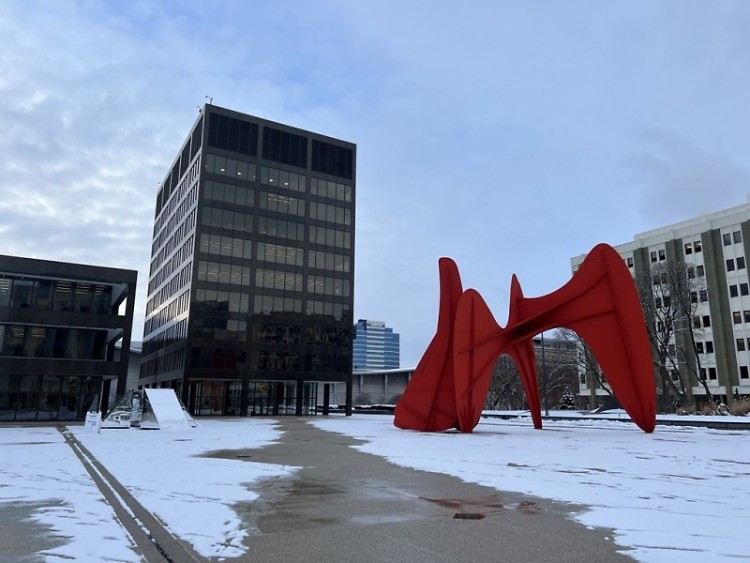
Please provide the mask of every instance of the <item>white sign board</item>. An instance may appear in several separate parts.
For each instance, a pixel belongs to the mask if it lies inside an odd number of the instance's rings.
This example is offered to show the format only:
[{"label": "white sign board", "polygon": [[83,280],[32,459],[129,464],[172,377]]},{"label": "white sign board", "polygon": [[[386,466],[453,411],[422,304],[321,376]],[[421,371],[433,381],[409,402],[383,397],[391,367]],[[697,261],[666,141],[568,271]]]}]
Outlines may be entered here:
[{"label": "white sign board", "polygon": [[99,433],[101,425],[101,412],[87,412],[84,425],[86,431]]}]

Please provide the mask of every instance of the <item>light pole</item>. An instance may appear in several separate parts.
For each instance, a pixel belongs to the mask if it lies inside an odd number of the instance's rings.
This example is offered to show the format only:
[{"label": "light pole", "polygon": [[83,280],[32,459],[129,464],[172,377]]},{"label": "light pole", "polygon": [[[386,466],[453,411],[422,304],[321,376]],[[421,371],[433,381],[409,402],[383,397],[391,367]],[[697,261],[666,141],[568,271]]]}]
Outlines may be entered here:
[{"label": "light pole", "polygon": [[542,366],[542,382],[543,406],[545,410],[545,416],[549,416],[548,400],[547,395],[547,377],[545,355],[544,332],[542,332],[541,335]]}]

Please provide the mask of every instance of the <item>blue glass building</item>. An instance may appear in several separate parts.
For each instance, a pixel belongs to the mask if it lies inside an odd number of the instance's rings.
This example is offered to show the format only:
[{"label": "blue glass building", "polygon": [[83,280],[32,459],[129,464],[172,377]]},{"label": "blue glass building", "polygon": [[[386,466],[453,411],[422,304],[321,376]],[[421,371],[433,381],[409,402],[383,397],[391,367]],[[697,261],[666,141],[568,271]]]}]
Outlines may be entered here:
[{"label": "blue glass building", "polygon": [[353,356],[353,371],[367,371],[389,369],[398,369],[400,365],[400,341],[398,333],[394,333],[392,328],[386,327],[384,322],[361,319],[354,325]]}]

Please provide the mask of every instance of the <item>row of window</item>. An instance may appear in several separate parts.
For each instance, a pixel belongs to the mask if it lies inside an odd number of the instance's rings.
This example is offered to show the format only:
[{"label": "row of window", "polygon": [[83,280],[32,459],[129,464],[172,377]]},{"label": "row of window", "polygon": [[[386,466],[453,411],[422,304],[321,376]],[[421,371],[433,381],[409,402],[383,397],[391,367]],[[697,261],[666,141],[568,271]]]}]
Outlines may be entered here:
[{"label": "row of window", "polygon": [[733,284],[729,286],[730,297],[738,297],[739,295],[746,296],[750,294],[748,283],[740,283],[739,285]]},{"label": "row of window", "polygon": [[[708,368],[700,368],[700,379],[703,381],[709,380],[710,381],[715,381],[719,378],[715,367],[710,367]],[[750,379],[750,371],[747,366],[741,365],[739,367],[740,379]],[[672,370],[671,375],[673,380],[677,381],[679,378],[679,372],[676,370]]]},{"label": "row of window", "polygon": [[170,200],[169,204],[155,223],[153,234],[152,256],[156,251],[173,232],[197,200],[198,196],[198,184],[197,182],[191,187],[189,193],[185,187],[188,183],[185,180],[181,185],[179,197],[175,197]]},{"label": "row of window", "polygon": [[702,316],[693,316],[693,326],[696,328],[710,328],[711,324],[710,315],[704,315]]},{"label": "row of window", "polygon": [[310,218],[314,220],[324,221],[344,225],[351,225],[351,220],[352,214],[351,209],[315,202],[310,202]]},{"label": "row of window", "polygon": [[[256,287],[279,290],[301,292],[303,287],[303,277],[302,273],[295,273],[291,272],[259,268],[256,270],[255,285]],[[310,286],[310,282],[308,278],[308,286]]]},{"label": "row of window", "polygon": [[302,217],[305,217],[305,201],[301,199],[280,194],[265,192],[261,192],[260,205],[260,209]]},{"label": "row of window", "polygon": [[311,185],[310,194],[346,202],[352,202],[352,187],[348,185],[337,182],[312,177],[311,180]]},{"label": "row of window", "polygon": [[[206,289],[196,289],[196,301],[201,304],[205,304],[206,308],[212,311],[224,311],[236,313],[247,313],[249,310],[249,305],[250,295],[246,293],[225,291],[221,291]],[[198,322],[202,317],[198,316],[194,322]]]},{"label": "row of window", "polygon": [[251,188],[243,187],[211,180],[206,180],[203,193],[205,199],[224,202],[234,205],[249,207],[254,207],[254,190]]},{"label": "row of window", "polygon": [[[227,370],[243,369],[246,365],[246,355],[244,351],[230,348],[196,348],[191,351],[191,367],[200,369]],[[299,353],[294,351],[260,350],[257,356],[257,361],[252,368],[263,372],[283,372],[298,371],[302,368]],[[304,371],[347,373],[351,370],[351,356],[347,354],[340,354],[333,352],[306,352],[304,356]]]},{"label": "row of window", "polygon": [[249,259],[252,258],[252,243],[250,240],[215,234],[202,233],[200,239],[200,246],[199,251],[203,253]]},{"label": "row of window", "polygon": [[727,271],[731,271],[745,269],[746,265],[745,264],[745,257],[738,257],[735,259],[726,259],[726,267]]},{"label": "row of window", "polygon": [[[161,307],[161,305],[173,296],[183,287],[190,283],[192,275],[192,261],[190,261],[163,286],[154,294],[150,291],[151,298],[147,301],[146,312],[147,316]],[[150,283],[149,288],[152,288]]]},{"label": "row of window", "polygon": [[744,320],[744,323],[750,323],[750,310],[745,310],[741,312],[739,311],[733,311],[732,315],[734,324],[741,324]]},{"label": "row of window", "polygon": [[685,255],[694,253],[692,252],[698,253],[702,252],[702,244],[700,240],[696,240],[692,242],[685,242],[684,247]]},{"label": "row of window", "polygon": [[[655,286],[662,284],[669,286],[671,286],[676,280],[671,279],[677,276],[678,271],[652,271],[651,276],[652,284]],[[705,277],[705,267],[702,265],[698,265],[688,264],[686,270],[687,277],[692,280],[693,279]]]},{"label": "row of window", "polygon": [[10,373],[0,379],[0,421],[67,420],[82,420],[101,390],[102,379],[98,377],[26,374],[14,374]]},{"label": "row of window", "polygon": [[696,349],[697,354],[710,354],[714,353],[714,345],[713,341],[706,341],[704,342],[695,342]]},{"label": "row of window", "polygon": [[[179,171],[174,168],[161,187],[157,196],[155,215],[156,220],[154,226],[153,237],[162,229],[179,202],[183,200],[188,190],[197,191],[197,180],[199,179],[200,167],[200,156],[192,166],[189,172],[180,183],[179,188],[175,197],[171,197],[174,192],[175,185],[178,179]],[[194,195],[190,198],[195,200],[198,195]],[[163,210],[166,205],[166,211]]]},{"label": "row of window", "polygon": [[[184,271],[187,266],[185,262],[190,260],[193,254],[194,240],[194,236],[192,233],[182,245],[161,268],[158,272],[150,276],[148,288],[148,294],[150,295],[166,280],[179,268]],[[191,213],[191,217],[195,216]],[[180,287],[184,284],[180,283]]]},{"label": "row of window", "polygon": [[666,256],[665,249],[660,249],[657,251],[651,251],[650,254],[650,261],[653,263],[664,261],[666,260]]},{"label": "row of window", "polygon": [[184,348],[176,349],[143,362],[141,366],[141,377],[147,377],[168,372],[182,370],[185,363],[185,355]]},{"label": "row of window", "polygon": [[314,244],[329,246],[344,249],[351,249],[351,233],[335,229],[331,229],[323,227],[310,226],[309,231],[309,241]]},{"label": "row of window", "polygon": [[8,306],[13,307],[101,314],[110,314],[113,298],[113,288],[108,285],[92,283],[42,279],[34,279],[27,276],[21,276],[1,274],[5,277],[0,278],[0,306]]},{"label": "row of window", "polygon": [[207,172],[219,175],[223,175],[242,180],[251,181],[255,181],[256,177],[256,165],[252,163],[231,158],[206,153],[203,157],[204,169]]},{"label": "row of window", "polygon": [[90,329],[59,327],[49,327],[25,325],[6,325],[0,324],[0,356],[67,359],[106,360],[107,338],[107,331]]},{"label": "row of window", "polygon": [[261,166],[260,183],[267,185],[276,186],[298,192],[306,192],[306,176],[265,166]]},{"label": "row of window", "polygon": [[708,380],[717,380],[717,371],[715,367],[710,367],[708,368],[700,368],[700,377],[702,381],[706,381],[708,375]]},{"label": "row of window", "polygon": [[[252,241],[221,235],[203,233],[200,240],[200,252],[217,255],[248,259],[252,258]],[[302,267],[304,263],[304,252],[302,248],[269,243],[257,242],[256,258],[261,261],[291,266]],[[308,255],[308,267],[313,268],[348,273],[351,269],[351,259],[349,255],[309,250]]]},{"label": "row of window", "polygon": [[235,264],[221,263],[210,261],[199,261],[198,266],[197,279],[200,281],[214,282],[238,285],[249,286],[251,278],[251,267]]},{"label": "row of window", "polygon": [[304,252],[302,248],[259,242],[257,245],[257,259],[261,261],[290,266],[295,266],[299,267],[303,266]]},{"label": "row of window", "polygon": [[188,318],[185,318],[169,327],[152,338],[145,340],[143,344],[142,355],[144,357],[165,347],[185,339],[187,335]]},{"label": "row of window", "polygon": [[[256,165],[245,161],[209,154],[203,156],[205,171],[214,174],[227,176],[247,181],[256,181]],[[306,185],[307,179],[305,175],[261,165],[259,180],[261,184],[276,186],[299,192],[307,192]],[[317,196],[347,202],[352,202],[352,187],[342,183],[316,178],[311,178],[310,193]]]},{"label": "row of window", "polygon": [[297,241],[304,241],[304,224],[300,223],[267,217],[260,217],[258,224],[258,233],[263,235]]},{"label": "row of window", "polygon": [[243,213],[207,206],[202,210],[202,225],[239,231],[244,232],[252,232],[253,224],[253,216],[247,213]]},{"label": "row of window", "polygon": [[188,309],[190,301],[190,291],[188,290],[173,298],[168,305],[162,308],[150,318],[147,318],[144,324],[144,335],[149,335],[157,330],[172,320],[185,313]]},{"label": "row of window", "polygon": [[722,235],[723,241],[723,246],[729,246],[732,244],[738,244],[742,242],[742,236],[741,231],[735,231],[731,233],[725,233]]},{"label": "row of window", "polygon": [[208,339],[216,341],[235,342],[245,342],[247,338],[247,321],[242,320],[224,319],[196,319],[194,323],[193,333],[194,337]]},{"label": "row of window", "polygon": [[317,275],[308,275],[307,280],[307,291],[312,294],[350,297],[350,284],[349,280]]}]

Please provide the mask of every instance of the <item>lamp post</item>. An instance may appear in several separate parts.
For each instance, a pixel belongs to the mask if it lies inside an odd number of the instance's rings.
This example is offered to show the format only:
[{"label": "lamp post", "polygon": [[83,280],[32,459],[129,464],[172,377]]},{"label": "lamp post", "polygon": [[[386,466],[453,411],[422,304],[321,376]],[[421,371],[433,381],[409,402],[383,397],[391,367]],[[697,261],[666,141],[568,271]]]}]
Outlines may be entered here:
[{"label": "lamp post", "polygon": [[542,368],[542,382],[543,406],[545,410],[545,416],[549,416],[548,400],[547,395],[547,377],[545,356],[544,333],[543,331],[541,334]]}]

